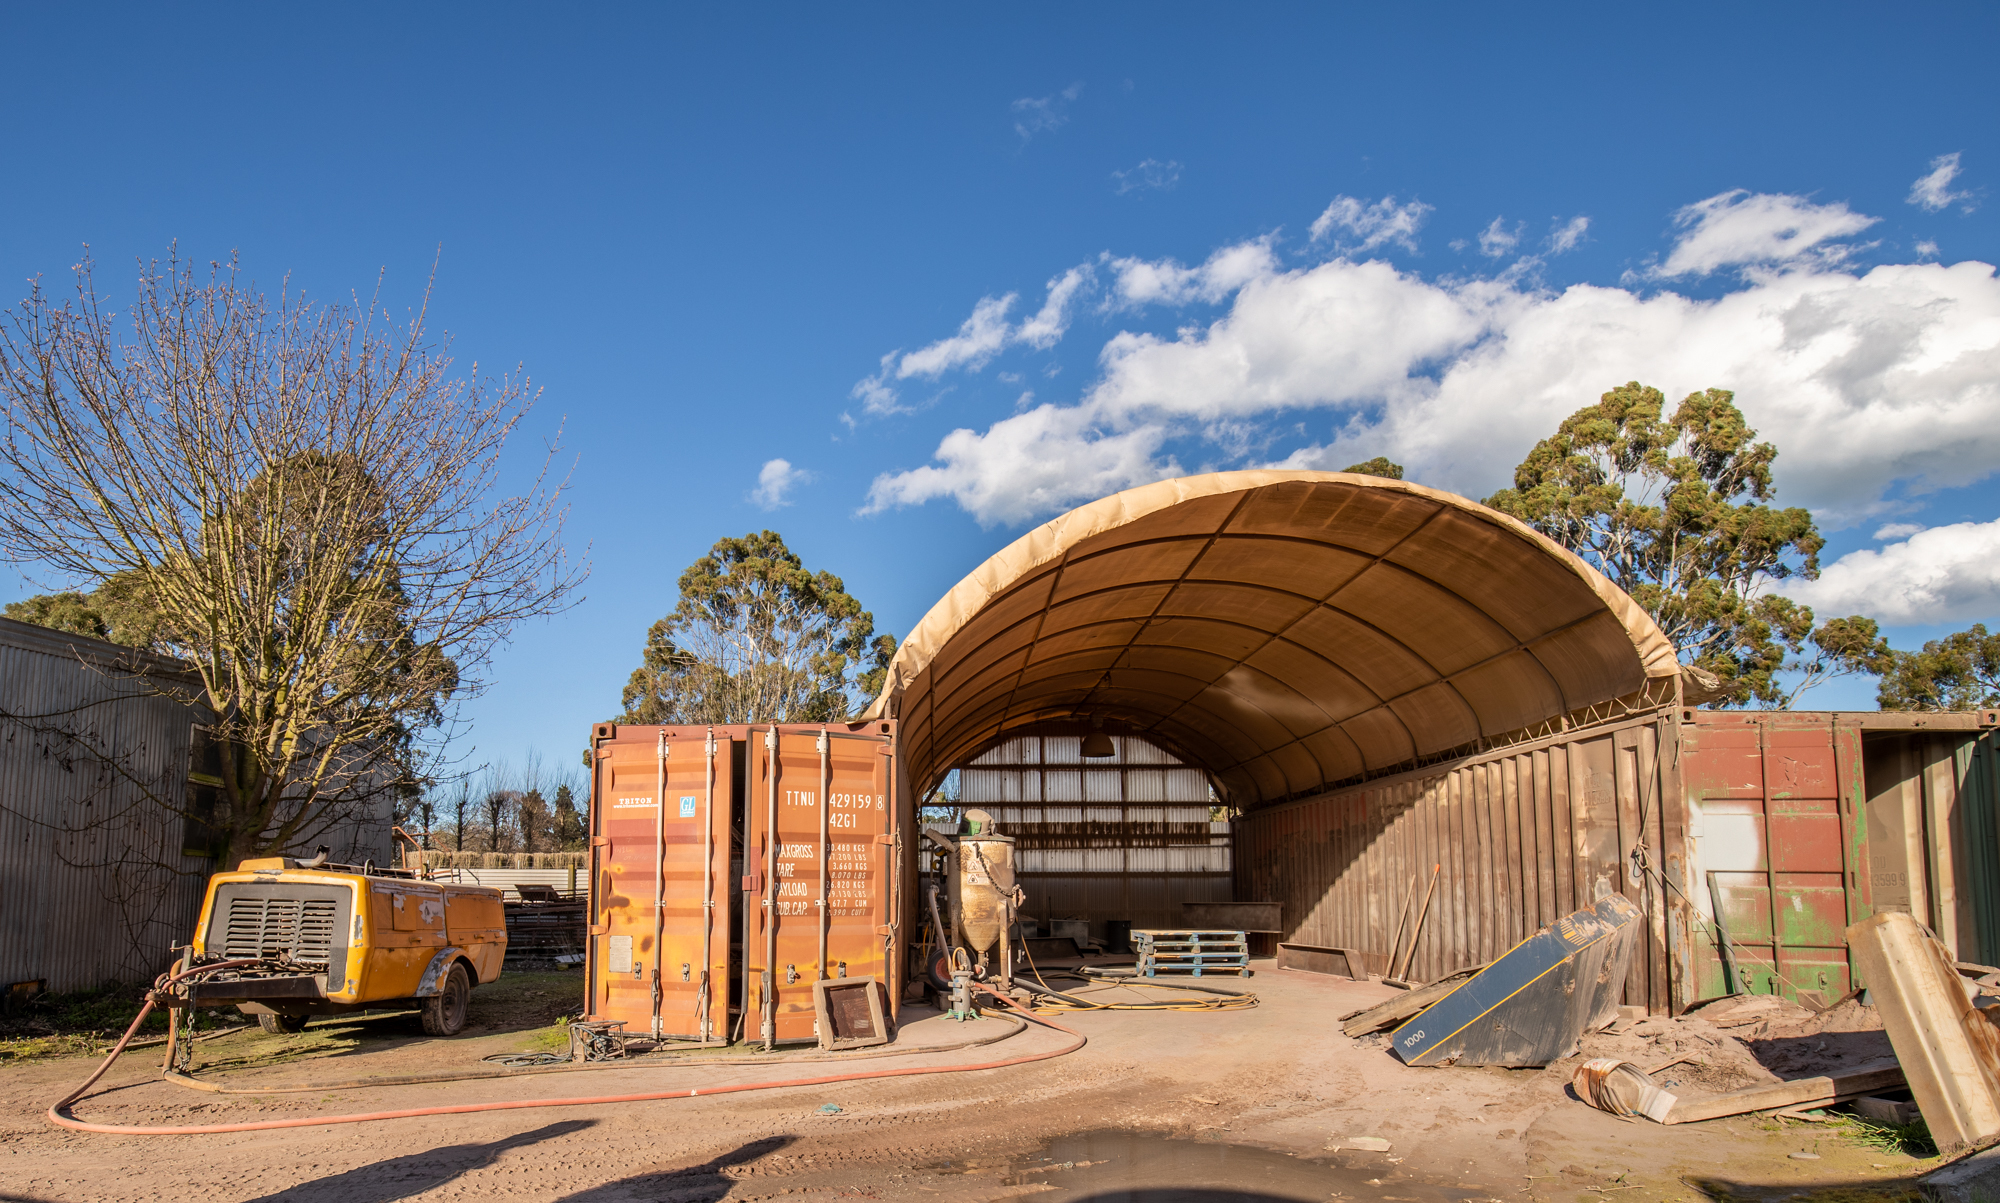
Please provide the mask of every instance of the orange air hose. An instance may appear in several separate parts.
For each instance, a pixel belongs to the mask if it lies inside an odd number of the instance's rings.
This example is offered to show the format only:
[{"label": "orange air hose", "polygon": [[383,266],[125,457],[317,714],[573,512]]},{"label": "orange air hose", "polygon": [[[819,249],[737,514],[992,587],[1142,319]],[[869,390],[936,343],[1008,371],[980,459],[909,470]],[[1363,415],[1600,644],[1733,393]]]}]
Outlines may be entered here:
[{"label": "orange air hose", "polygon": [[832,1084],[852,1081],[996,1069],[1056,1058],[1083,1048],[1088,1038],[1067,1026],[1031,1012],[1003,996],[992,997],[1033,1022],[1068,1033],[1076,1039],[1059,1049],[981,1063],[880,1070],[785,1080],[638,1093],[478,1103],[226,1124],[166,1126],[136,1126],[90,1123],[66,1114],[68,1107],[83,1098],[123,1050],[155,1003],[151,995],[132,1025],[94,1073],[80,1087],[50,1107],[45,1117],[56,1126],[78,1131],[122,1135],[189,1135],[230,1133],[369,1122],[405,1118],[553,1107],[617,1104]]}]

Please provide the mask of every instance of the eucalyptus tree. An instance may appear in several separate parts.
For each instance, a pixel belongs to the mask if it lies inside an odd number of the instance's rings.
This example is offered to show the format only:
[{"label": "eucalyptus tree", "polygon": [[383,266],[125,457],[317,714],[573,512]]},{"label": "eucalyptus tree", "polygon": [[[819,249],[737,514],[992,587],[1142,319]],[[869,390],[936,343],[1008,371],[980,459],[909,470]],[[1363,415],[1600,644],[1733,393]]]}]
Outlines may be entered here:
[{"label": "eucalyptus tree", "polygon": [[777,533],[768,530],[720,540],[680,576],[678,606],[650,628],[641,662],[623,691],[624,723],[820,722],[842,719],[859,710],[880,688],[897,640],[875,632],[873,618],[830,571],[810,571]]},{"label": "eucalyptus tree", "polygon": [[1791,577],[1817,578],[1823,541],[1808,510],[1776,507],[1772,468],[1778,450],[1757,438],[1727,390],[1713,388],[1690,394],[1667,416],[1661,391],[1631,381],[1563,420],[1553,435],[1538,442],[1514,473],[1514,487],[1488,497],[1486,504],[1523,520],[1591,563],[1651,613],[1683,661],[1717,677],[1720,702],[1789,706],[1805,688],[1835,675],[1883,671],[1891,654],[1872,621],[1857,615],[1816,626],[1812,610],[1770,590]]}]

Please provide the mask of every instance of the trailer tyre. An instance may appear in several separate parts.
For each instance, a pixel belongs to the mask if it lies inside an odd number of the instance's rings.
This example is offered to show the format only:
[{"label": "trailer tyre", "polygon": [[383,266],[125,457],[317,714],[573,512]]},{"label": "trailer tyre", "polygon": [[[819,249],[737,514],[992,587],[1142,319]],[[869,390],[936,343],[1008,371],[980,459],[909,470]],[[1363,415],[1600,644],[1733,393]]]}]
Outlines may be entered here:
[{"label": "trailer tyre", "polygon": [[293,1034],[303,1031],[308,1022],[308,1016],[289,1016],[270,1013],[260,1013],[258,1017],[259,1026],[267,1034]]},{"label": "trailer tyre", "polygon": [[423,1000],[420,1012],[424,1033],[433,1036],[455,1036],[465,1027],[469,1010],[471,983],[463,962],[453,964],[447,972],[437,994]]}]

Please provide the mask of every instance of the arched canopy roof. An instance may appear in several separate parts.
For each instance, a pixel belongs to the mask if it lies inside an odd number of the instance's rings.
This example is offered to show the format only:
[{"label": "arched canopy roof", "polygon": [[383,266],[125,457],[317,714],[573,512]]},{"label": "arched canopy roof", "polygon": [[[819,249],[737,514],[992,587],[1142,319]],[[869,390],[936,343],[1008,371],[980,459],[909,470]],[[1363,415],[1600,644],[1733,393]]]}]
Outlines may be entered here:
[{"label": "arched canopy roof", "polygon": [[1245,807],[1305,793],[1509,733],[1627,695],[1679,672],[1672,646],[1639,605],[1580,559],[1517,520],[1458,496],[1396,480],[1338,473],[1261,470],[1184,477],[1129,490],[1080,507],[1028,533],[986,561],[935,605],[900,647],[868,717],[897,716],[904,759],[919,787],[1007,735],[1101,719],[1107,727],[1142,734],[1207,768],[1232,801]]}]

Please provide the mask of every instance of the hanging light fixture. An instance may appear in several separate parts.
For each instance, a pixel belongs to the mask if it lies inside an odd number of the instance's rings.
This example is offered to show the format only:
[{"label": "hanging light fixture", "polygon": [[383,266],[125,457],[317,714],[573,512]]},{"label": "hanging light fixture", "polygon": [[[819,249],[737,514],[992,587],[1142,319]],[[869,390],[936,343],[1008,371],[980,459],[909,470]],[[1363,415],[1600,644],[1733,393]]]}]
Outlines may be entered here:
[{"label": "hanging light fixture", "polygon": [[1095,759],[1112,758],[1116,756],[1116,749],[1111,737],[1102,732],[1102,718],[1094,717],[1092,721],[1092,730],[1084,737],[1081,747],[1081,757]]}]

